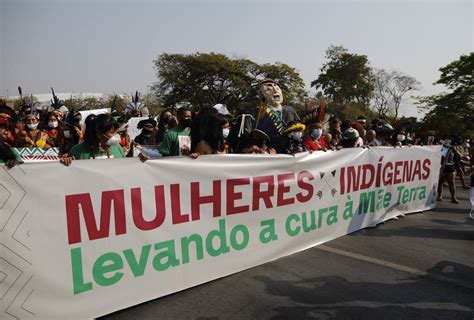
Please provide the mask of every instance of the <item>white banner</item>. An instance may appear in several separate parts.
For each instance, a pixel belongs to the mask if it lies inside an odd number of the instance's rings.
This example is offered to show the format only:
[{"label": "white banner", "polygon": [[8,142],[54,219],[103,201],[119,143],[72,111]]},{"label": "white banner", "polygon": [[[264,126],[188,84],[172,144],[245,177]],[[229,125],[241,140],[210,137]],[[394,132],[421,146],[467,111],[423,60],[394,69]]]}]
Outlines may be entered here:
[{"label": "white banner", "polygon": [[0,288],[0,318],[82,319],[96,317],[244,270],[325,242],[405,213],[429,210],[435,206],[440,164],[440,147],[428,147],[355,149],[290,156],[242,155],[204,156],[194,160],[187,157],[164,158],[143,163],[135,159],[92,160],[74,161],[69,168],[56,163],[28,164],[11,170],[1,169],[1,182],[10,195],[0,207],[1,243],[5,249],[0,260],[0,271],[7,275]]},{"label": "white banner", "polygon": [[138,129],[137,126],[140,121],[145,120],[150,118],[147,117],[133,117],[129,119],[127,123],[128,126],[127,131],[128,136],[129,134],[130,141],[133,141],[137,135],[138,136],[140,134],[142,129]]},{"label": "white banner", "polygon": [[110,113],[110,108],[104,108],[102,109],[85,110],[79,111],[82,117],[81,118],[80,124],[83,125],[85,124],[85,121],[88,116],[92,114],[97,115],[106,113]]}]

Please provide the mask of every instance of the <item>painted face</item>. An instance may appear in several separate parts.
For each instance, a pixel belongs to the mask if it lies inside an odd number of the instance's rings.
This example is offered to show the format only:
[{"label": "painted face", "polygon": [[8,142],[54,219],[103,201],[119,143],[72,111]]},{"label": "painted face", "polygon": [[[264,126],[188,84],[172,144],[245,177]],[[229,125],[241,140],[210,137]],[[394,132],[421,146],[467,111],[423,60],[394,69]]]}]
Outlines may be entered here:
[{"label": "painted face", "polygon": [[26,122],[27,127],[31,130],[35,130],[37,128],[38,124],[38,119],[35,117],[27,117],[25,122]]},{"label": "painted face", "polygon": [[63,113],[61,111],[57,110],[53,111],[53,113],[56,117],[58,121],[61,121],[63,116]]},{"label": "painted face", "polygon": [[38,123],[38,122],[37,118],[33,117],[29,117],[27,118],[26,119],[26,123],[29,124],[33,124]]},{"label": "painted face", "polygon": [[282,104],[283,102],[283,95],[281,89],[278,85],[274,83],[269,82],[261,85],[261,93],[266,100],[269,101],[270,105],[274,106],[278,106]]},{"label": "painted face", "polygon": [[51,128],[57,128],[59,123],[57,117],[55,116],[50,116],[48,120],[48,126]]},{"label": "painted face", "polygon": [[28,117],[26,120],[26,124],[29,129],[31,130],[35,130],[37,128],[38,124],[38,119],[34,117]]}]

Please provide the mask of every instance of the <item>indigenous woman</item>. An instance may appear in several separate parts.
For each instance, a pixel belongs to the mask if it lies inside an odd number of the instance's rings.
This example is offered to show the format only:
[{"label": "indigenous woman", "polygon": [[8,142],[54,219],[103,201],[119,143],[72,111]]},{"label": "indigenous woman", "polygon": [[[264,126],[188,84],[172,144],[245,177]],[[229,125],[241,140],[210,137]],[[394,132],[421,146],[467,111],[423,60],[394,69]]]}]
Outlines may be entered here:
[{"label": "indigenous woman", "polygon": [[156,129],[152,132],[151,137],[149,144],[153,145],[157,145],[159,146],[163,140],[166,133],[171,129],[177,126],[177,121],[175,116],[173,115],[172,110],[166,110],[161,113],[159,118],[157,130]]},{"label": "indigenous woman", "polygon": [[225,141],[229,135],[230,127],[228,120],[224,117],[220,115],[212,115],[208,120],[207,125],[207,129],[204,133],[199,143],[197,144],[195,152],[191,156],[196,159],[199,155],[216,154],[227,154],[227,146]]},{"label": "indigenous woman", "polygon": [[63,137],[62,133],[61,135],[61,130],[59,126],[60,120],[56,114],[52,112],[50,113],[49,113],[47,125],[46,132],[48,136],[47,143],[52,147],[58,147],[61,145],[61,141]]},{"label": "indigenous woman", "polygon": [[100,159],[123,158],[126,156],[120,144],[121,137],[117,132],[119,125],[110,114],[101,114],[99,115],[89,115],[85,120],[86,128],[84,138],[84,142],[76,145],[72,147],[68,155],[60,160],[66,165],[70,165],[73,159]]},{"label": "indigenous woman", "polygon": [[304,144],[307,150],[311,152],[314,151],[325,151],[327,150],[327,146],[323,135],[323,128],[321,123],[315,123],[313,124],[308,126],[306,136],[303,138]]},{"label": "indigenous woman", "polygon": [[21,134],[24,138],[24,143],[23,147],[28,148],[38,148],[47,149],[51,147],[48,143],[48,134],[38,128],[39,122],[39,116],[34,114],[27,115],[25,120],[26,126],[25,131],[22,131]]}]

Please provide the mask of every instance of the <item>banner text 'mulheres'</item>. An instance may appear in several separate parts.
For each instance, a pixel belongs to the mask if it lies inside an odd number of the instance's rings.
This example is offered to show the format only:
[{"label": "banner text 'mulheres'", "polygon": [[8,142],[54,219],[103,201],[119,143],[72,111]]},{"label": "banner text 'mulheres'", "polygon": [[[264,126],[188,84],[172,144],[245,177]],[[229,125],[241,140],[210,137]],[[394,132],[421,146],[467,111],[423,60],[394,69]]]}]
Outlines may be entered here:
[{"label": "banner text 'mulheres'", "polygon": [[[201,216],[201,205],[212,205],[213,218],[222,217],[222,203],[224,206],[226,215],[231,215],[260,210],[262,203],[266,209],[296,204],[294,202],[305,203],[312,199],[314,192],[314,186],[310,183],[315,177],[308,171],[302,171],[298,173],[286,173],[282,174],[234,179],[212,181],[212,193],[208,195],[201,195],[201,182],[191,182],[188,191],[191,211],[188,213],[182,212],[181,191],[182,186],[178,183],[169,185],[169,193],[165,193],[165,185],[158,185],[154,187],[154,194],[155,214],[151,220],[146,220],[143,214],[141,188],[130,188],[131,217],[136,228],[145,231],[159,228],[164,222],[167,216],[166,201],[170,202],[172,224],[177,224],[200,220]],[[96,220],[94,209],[90,193],[74,194],[65,196],[68,239],[69,244],[81,243],[81,212],[89,240],[94,240],[109,237],[112,214],[114,219],[115,235],[121,235],[127,233],[126,220],[126,203],[125,190],[102,191],[101,195],[100,220]],[[246,202],[243,199],[246,191],[251,193],[250,201]],[[168,199],[165,194],[169,195]]]}]

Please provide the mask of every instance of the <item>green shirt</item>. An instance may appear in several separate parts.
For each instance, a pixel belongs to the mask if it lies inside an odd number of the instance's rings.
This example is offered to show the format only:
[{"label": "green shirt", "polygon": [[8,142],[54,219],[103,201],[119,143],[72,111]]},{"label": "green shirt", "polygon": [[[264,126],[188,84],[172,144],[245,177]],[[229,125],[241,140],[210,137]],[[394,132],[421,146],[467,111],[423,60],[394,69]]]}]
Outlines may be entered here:
[{"label": "green shirt", "polygon": [[179,136],[189,136],[190,131],[189,127],[184,130],[180,130],[180,129],[176,127],[177,128],[170,129],[164,136],[163,140],[160,145],[160,154],[163,156],[178,156],[179,154]]},{"label": "green shirt", "polygon": [[[93,158],[91,153],[88,147],[83,143],[74,145],[70,150],[68,155],[73,156],[76,160],[80,160],[89,159]],[[109,147],[110,158],[125,158],[125,153],[120,145],[115,145]],[[103,152],[99,152],[95,153],[95,159],[99,159],[108,158],[105,149]]]}]

